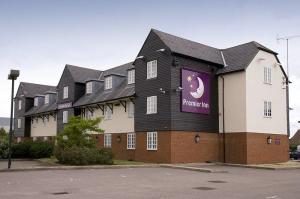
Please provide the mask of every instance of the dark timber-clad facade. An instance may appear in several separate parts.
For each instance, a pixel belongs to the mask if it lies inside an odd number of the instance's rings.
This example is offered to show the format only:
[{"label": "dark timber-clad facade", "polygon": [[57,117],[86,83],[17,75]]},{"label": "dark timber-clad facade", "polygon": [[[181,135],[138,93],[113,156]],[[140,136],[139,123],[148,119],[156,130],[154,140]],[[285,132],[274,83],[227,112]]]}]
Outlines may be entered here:
[{"label": "dark timber-clad facade", "polygon": [[[15,99],[15,137],[32,137],[36,139],[52,137],[63,131],[64,127],[71,116],[80,116],[86,119],[100,117],[104,118],[99,126],[105,130],[104,134],[95,135],[100,147],[111,147],[116,158],[148,162],[172,163],[189,162],[221,161],[246,164],[280,162],[286,161],[288,157],[287,151],[288,143],[285,115],[286,111],[286,85],[287,77],[277,57],[277,53],[256,42],[251,42],[225,49],[215,48],[152,29],[143,44],[134,61],[103,71],[70,65],[66,65],[57,86],[34,85],[29,83],[21,83]],[[255,92],[251,86],[257,83],[252,81],[257,77],[262,78]],[[250,125],[253,120],[258,121],[256,126]],[[271,103],[278,107],[271,111]],[[272,73],[272,83],[268,77]],[[192,75],[185,76],[186,72]]]}]

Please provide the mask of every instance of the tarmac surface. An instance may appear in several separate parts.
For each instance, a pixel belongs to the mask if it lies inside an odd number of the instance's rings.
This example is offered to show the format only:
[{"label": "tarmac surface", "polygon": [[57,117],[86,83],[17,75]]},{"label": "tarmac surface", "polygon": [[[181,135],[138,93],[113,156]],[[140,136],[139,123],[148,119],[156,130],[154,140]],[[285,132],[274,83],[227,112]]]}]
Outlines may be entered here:
[{"label": "tarmac surface", "polygon": [[238,198],[249,199],[295,199],[300,198],[300,170],[266,170],[225,166],[216,167],[216,169],[220,169],[228,171],[228,173],[207,173],[169,168],[133,168],[85,170],[60,170],[6,172],[0,173],[0,198],[5,199],[62,198],[82,199],[116,198],[199,198],[209,199],[213,198],[232,199]]}]

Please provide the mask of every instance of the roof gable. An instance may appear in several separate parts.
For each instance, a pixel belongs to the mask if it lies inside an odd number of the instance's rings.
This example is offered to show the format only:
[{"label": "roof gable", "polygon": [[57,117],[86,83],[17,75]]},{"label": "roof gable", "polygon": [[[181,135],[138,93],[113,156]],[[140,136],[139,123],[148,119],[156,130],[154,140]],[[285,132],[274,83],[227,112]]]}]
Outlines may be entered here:
[{"label": "roof gable", "polygon": [[21,96],[19,95],[24,95],[26,97],[32,98],[36,95],[39,94],[43,94],[48,91],[53,91],[53,93],[56,89],[56,87],[55,86],[51,86],[47,85],[37,84],[25,82],[20,82],[16,97]]},{"label": "roof gable", "polygon": [[75,83],[76,82],[81,83],[85,83],[86,80],[90,78],[97,79],[99,78],[102,72],[102,71],[97,70],[88,68],[81,67],[67,64],[65,67],[70,73]]}]

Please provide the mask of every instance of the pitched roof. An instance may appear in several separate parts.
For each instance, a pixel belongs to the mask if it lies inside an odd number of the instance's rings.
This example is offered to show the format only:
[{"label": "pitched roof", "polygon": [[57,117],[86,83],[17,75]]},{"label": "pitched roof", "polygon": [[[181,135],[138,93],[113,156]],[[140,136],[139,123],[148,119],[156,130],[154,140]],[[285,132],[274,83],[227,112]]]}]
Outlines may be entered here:
[{"label": "pitched roof", "polygon": [[103,71],[87,68],[81,67],[67,64],[66,67],[70,72],[72,76],[74,81],[77,82],[81,83],[85,83],[85,81],[89,78],[98,79],[100,76],[102,72]]},{"label": "pitched roof", "polygon": [[34,115],[43,113],[52,112],[56,110],[57,108],[57,104],[58,103],[54,102],[51,104],[45,104],[41,106],[36,107],[34,106],[29,110],[25,113],[25,116]]},{"label": "pitched roof", "polygon": [[300,128],[290,140],[290,144],[299,144],[300,146]]},{"label": "pitched roof", "polygon": [[26,97],[32,98],[36,95],[39,94],[43,94],[48,91],[55,91],[56,89],[56,87],[55,86],[51,86],[47,85],[37,84],[25,82],[20,82],[19,88],[18,89],[18,93],[19,91],[22,92],[18,94],[23,95]]},{"label": "pitched roof", "polygon": [[222,56],[221,58],[220,50],[216,48],[212,47],[199,43],[179,37],[166,33],[154,29],[150,30],[152,31],[169,47],[172,52],[187,56],[193,57],[199,59],[210,62],[218,64],[223,65]]},{"label": "pitched roof", "polygon": [[210,62],[224,66],[224,64],[221,52],[222,52],[227,66],[219,69],[217,74],[221,74],[231,72],[238,71],[246,69],[260,49],[261,50],[277,55],[277,53],[270,49],[255,41],[250,42],[232,47],[224,49],[220,49],[212,47],[199,43],[179,37],[166,33],[153,29],[152,30],[165,44],[165,45],[169,47],[172,52],[183,55],[206,61]]},{"label": "pitched roof", "polygon": [[[112,89],[113,90],[107,91],[103,90],[103,86],[96,91],[91,94],[87,94],[83,95],[80,99],[75,102],[73,106],[77,107],[80,106],[99,103],[102,102],[109,101],[122,98],[133,96],[135,93],[135,88],[134,84],[129,85],[127,84],[127,80],[128,79],[124,78],[117,87]],[[108,70],[104,71],[104,74],[113,74],[115,73],[120,74],[127,75],[127,70],[132,68],[133,66],[131,61],[130,63],[124,64],[120,66],[112,68]],[[104,79],[103,75],[100,79]]]}]

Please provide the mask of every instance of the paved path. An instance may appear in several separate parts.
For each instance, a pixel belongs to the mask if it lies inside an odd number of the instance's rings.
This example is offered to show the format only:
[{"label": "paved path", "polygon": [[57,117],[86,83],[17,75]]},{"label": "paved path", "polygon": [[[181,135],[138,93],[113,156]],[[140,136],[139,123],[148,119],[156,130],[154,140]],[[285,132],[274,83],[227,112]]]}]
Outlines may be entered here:
[{"label": "paved path", "polygon": [[226,167],[229,173],[205,173],[183,170],[164,168],[142,168],[90,170],[68,170],[64,171],[60,170],[16,172],[8,172],[0,173],[0,198],[3,199],[65,198],[80,199],[84,198],[88,199],[111,198],[181,198],[195,198],[234,199],[238,198],[249,199],[294,199],[299,198],[300,194],[299,183],[300,185],[300,174],[299,170],[279,170],[275,171],[232,167]]},{"label": "paved path", "polygon": [[[32,160],[12,160],[11,168],[14,169],[27,168],[29,167],[42,166],[42,164],[40,162]],[[0,160],[0,170],[5,169],[7,169],[8,164],[7,160]]]}]

